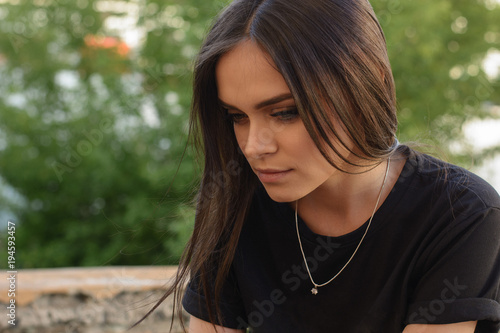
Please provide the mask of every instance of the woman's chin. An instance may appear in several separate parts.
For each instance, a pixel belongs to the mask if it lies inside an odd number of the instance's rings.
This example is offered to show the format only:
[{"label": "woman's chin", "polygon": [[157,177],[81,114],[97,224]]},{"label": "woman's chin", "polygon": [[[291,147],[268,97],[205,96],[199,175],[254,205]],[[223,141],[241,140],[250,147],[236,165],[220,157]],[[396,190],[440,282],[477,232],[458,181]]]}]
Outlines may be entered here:
[{"label": "woman's chin", "polygon": [[285,203],[294,202],[302,197],[296,193],[292,191],[281,190],[277,190],[264,185],[264,189],[265,188],[268,195],[273,201],[280,203]]}]

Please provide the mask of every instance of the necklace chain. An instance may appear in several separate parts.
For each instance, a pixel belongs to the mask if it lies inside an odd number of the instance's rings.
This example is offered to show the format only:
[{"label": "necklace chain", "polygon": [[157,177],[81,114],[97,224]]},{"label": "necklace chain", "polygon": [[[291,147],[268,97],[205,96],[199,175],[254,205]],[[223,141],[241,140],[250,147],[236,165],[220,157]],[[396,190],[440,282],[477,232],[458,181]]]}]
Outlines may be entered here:
[{"label": "necklace chain", "polygon": [[318,292],[318,288],[325,286],[331,282],[340,275],[342,271],[346,268],[353,258],[357,252],[363,241],[369,229],[374,216],[378,206],[385,186],[389,171],[390,167],[390,159],[389,157],[383,183],[380,190],[375,206],[372,213],[365,231],[361,239],[353,253],[349,259],[343,267],[339,271],[339,272],[326,282],[321,284],[317,284],[314,280],[310,271],[305,254],[303,248],[300,236],[298,224],[298,199],[296,202],[295,217],[295,221],[298,240],[301,252],[303,257],[304,263],[310,279],[313,285],[311,292],[315,296]]}]

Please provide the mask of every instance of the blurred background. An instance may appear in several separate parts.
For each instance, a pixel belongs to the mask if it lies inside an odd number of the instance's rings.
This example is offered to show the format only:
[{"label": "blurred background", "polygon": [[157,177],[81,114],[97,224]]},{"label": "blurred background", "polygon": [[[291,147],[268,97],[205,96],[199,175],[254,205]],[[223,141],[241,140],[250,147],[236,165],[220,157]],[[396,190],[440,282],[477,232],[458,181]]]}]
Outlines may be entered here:
[{"label": "blurred background", "polygon": [[[0,0],[0,229],[2,244],[0,268],[6,267],[7,257],[4,247],[7,221],[16,222],[16,268],[74,267],[120,265],[175,265],[191,231],[193,218],[192,200],[201,171],[187,137],[193,60],[213,16],[229,1],[215,0],[122,0]],[[442,158],[477,172],[500,190],[500,3],[496,0],[373,0],[372,4],[384,29],[397,87],[401,142],[415,141],[427,145]]]},{"label": "blurred background", "polygon": [[[193,200],[201,168],[187,136],[193,60],[214,15],[227,4],[229,0],[0,0],[0,269],[7,271],[8,258],[7,243],[9,221],[15,224],[15,269],[19,271],[16,294],[17,326],[13,326],[4,318],[0,323],[0,332],[94,332],[122,332],[141,317],[161,295],[165,283],[176,269],[166,265],[175,265],[192,230],[194,214]],[[500,0],[371,0],[385,32],[397,88],[400,127],[398,135],[401,142],[418,142],[421,148],[478,173],[500,189]],[[162,332],[169,328],[172,305],[168,299],[135,333]],[[7,292],[10,282],[4,278],[0,282],[0,306],[3,310],[12,298]]]}]

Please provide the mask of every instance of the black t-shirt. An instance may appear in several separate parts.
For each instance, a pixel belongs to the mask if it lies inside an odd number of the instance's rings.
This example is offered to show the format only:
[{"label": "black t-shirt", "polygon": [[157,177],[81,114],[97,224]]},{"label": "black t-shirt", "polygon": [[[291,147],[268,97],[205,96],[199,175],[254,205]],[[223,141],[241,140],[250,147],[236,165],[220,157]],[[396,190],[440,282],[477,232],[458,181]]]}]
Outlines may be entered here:
[{"label": "black t-shirt", "polygon": [[[257,191],[240,237],[232,267],[222,294],[221,308],[225,326],[232,328],[251,328],[252,332],[320,332],[357,333],[372,332],[381,333],[402,332],[405,326],[412,323],[439,324],[479,320],[476,332],[498,332],[500,324],[500,199],[497,192],[483,180],[468,171],[407,149],[408,158],[399,178],[391,192],[374,216],[370,229],[356,255],[345,269],[334,281],[318,289],[318,295],[311,294],[312,285],[305,269],[296,234],[294,212],[288,204],[273,202],[262,188]],[[326,282],[340,270],[349,259],[367,227],[367,223],[351,233],[338,237],[327,237],[313,233],[300,218],[299,227],[304,249],[314,280],[318,283]],[[192,281],[186,291],[182,304],[188,313],[208,321],[203,296],[197,293],[196,281]]]}]

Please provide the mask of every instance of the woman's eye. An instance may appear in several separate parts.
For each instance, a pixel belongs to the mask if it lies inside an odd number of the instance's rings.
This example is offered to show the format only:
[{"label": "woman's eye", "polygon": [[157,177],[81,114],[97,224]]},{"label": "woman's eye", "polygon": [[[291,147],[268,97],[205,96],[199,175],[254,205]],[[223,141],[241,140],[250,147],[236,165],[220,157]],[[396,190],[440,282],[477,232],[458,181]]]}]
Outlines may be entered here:
[{"label": "woman's eye", "polygon": [[228,119],[231,123],[236,124],[241,123],[246,117],[246,115],[241,113],[228,113],[227,116]]},{"label": "woman's eye", "polygon": [[271,116],[283,121],[289,121],[295,119],[297,116],[298,118],[298,110],[295,108],[290,108],[281,111],[273,112],[271,115]]}]

